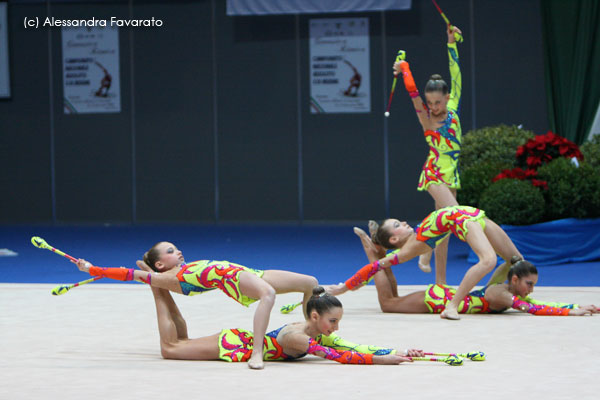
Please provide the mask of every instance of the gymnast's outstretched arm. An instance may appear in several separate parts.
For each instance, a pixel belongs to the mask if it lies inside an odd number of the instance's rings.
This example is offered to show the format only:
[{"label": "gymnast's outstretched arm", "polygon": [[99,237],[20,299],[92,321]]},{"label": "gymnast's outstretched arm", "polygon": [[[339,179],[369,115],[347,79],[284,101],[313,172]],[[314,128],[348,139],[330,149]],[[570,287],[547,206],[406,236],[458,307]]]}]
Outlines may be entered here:
[{"label": "gymnast's outstretched arm", "polygon": [[[337,351],[354,351],[367,354],[379,355],[394,354],[402,354],[394,349],[370,345],[357,344],[343,339],[333,332],[330,336],[320,335],[316,338],[316,342],[322,345],[333,349]],[[405,351],[405,355],[412,357],[423,357],[425,353],[421,350],[413,349],[409,349]]]},{"label": "gymnast's outstretched arm", "polygon": [[81,271],[86,272],[93,276],[99,276],[122,281],[128,281],[135,280],[139,282],[145,283],[151,286],[160,288],[179,293],[183,293],[178,279],[175,275],[168,273],[161,273],[144,271],[125,268],[113,268],[97,267],[92,265],[87,261],[83,259],[78,259],[77,261],[73,261]]},{"label": "gymnast's outstretched arm", "polygon": [[349,350],[338,350],[324,345],[318,342],[314,339],[303,333],[298,332],[287,335],[283,344],[281,340],[278,342],[286,348],[298,353],[302,353],[311,354],[323,358],[345,364],[399,364],[403,362],[411,362],[411,359],[397,354],[390,354],[380,355],[370,354]]}]

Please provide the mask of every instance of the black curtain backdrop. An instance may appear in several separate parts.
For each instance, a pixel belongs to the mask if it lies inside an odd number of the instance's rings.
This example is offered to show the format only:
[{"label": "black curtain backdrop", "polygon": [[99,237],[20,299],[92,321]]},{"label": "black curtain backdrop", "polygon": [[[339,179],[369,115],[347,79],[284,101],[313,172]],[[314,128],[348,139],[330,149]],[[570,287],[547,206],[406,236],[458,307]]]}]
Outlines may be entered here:
[{"label": "black curtain backdrop", "polygon": [[549,122],[552,131],[578,144],[582,144],[587,137],[593,123],[600,99],[600,2],[593,0],[568,1],[560,0],[546,0],[541,2],[542,25],[545,54],[545,76]]}]

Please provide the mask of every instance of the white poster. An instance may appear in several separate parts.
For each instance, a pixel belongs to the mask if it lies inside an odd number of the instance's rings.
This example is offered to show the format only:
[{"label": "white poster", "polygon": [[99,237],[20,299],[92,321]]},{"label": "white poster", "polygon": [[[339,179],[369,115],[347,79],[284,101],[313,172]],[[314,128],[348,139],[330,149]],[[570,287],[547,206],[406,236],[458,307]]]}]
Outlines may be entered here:
[{"label": "white poster", "polygon": [[118,27],[98,27],[62,27],[63,68],[64,114],[83,113],[117,113],[121,111],[120,92],[119,47],[118,41],[119,37]]},{"label": "white poster", "polygon": [[310,46],[310,99],[311,113],[367,113],[371,112],[370,91],[370,74],[369,33],[368,18],[337,18],[333,19],[313,19],[309,20]]},{"label": "white poster", "polygon": [[7,3],[3,2],[0,5],[0,98],[6,98],[10,97],[10,80],[9,63],[8,40],[7,11]]}]

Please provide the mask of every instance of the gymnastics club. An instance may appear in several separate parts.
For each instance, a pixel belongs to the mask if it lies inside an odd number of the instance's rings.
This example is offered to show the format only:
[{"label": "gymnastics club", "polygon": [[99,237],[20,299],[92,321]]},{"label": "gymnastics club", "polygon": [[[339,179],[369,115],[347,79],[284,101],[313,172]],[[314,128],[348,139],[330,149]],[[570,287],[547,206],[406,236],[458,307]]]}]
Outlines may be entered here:
[{"label": "gymnastics club", "polygon": [[52,295],[56,296],[61,295],[65,293],[71,289],[75,287],[80,286],[84,284],[90,283],[102,278],[101,276],[95,276],[95,277],[69,285],[59,285],[52,289]]},{"label": "gymnastics club", "polygon": [[478,351],[473,351],[475,352],[463,353],[430,353],[426,352],[424,353],[425,355],[436,356],[445,356],[447,357],[452,356],[471,359],[469,360],[474,361],[484,361],[486,360],[486,356],[484,352]]},{"label": "gymnastics club", "polygon": [[443,362],[447,364],[448,365],[455,366],[459,366],[463,364],[463,359],[455,355],[450,355],[450,356],[442,358],[434,357],[407,357],[413,361],[424,361]]},{"label": "gymnastics club", "polygon": [[[388,102],[387,108],[384,114],[386,116],[384,117],[389,117],[390,113],[390,109],[392,100],[394,94],[395,88],[397,81],[397,75],[394,75],[392,86]],[[395,60],[395,63],[401,61],[405,59],[405,51],[401,50],[399,50],[397,54],[397,56]]]},{"label": "gymnastics club", "polygon": [[[57,254],[65,257],[74,262],[77,262],[77,259],[49,245],[45,240],[40,237],[35,236],[31,238],[31,243],[36,247],[49,250]],[[52,295],[60,295],[65,293],[69,290],[75,287],[88,283],[92,282],[101,278],[101,276],[97,276],[71,285],[61,285],[56,287],[52,289]]]},{"label": "gymnastics club", "polygon": [[46,249],[65,257],[74,262],[77,262],[77,259],[61,251],[60,250],[50,246],[45,240],[40,237],[35,236],[31,238],[31,243],[36,247]]},{"label": "gymnastics club", "polygon": [[[452,26],[449,20],[445,15],[435,0],[431,0],[444,20],[449,28],[453,27]],[[463,38],[461,34],[457,32],[454,32],[454,36],[456,41],[460,43],[463,42]]]},{"label": "gymnastics club", "polygon": [[294,310],[296,308],[301,305],[302,305],[302,302],[297,302],[299,303],[293,303],[287,304],[281,307],[280,309],[280,313],[284,314],[288,314]]}]

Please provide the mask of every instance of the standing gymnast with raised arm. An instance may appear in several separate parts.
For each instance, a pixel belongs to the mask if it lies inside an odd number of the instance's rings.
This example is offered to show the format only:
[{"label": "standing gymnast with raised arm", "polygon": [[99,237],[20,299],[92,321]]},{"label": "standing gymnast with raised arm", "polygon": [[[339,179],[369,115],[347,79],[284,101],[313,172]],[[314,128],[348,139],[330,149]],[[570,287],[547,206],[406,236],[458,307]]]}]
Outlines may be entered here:
[{"label": "standing gymnast with raised arm", "polygon": [[[483,288],[470,292],[460,303],[458,307],[459,313],[471,314],[480,313],[500,313],[510,308],[536,315],[563,315],[575,316],[598,313],[598,308],[593,305],[582,305],[566,303],[546,302],[535,300],[529,297],[538,281],[538,271],[534,265],[515,256],[510,263],[506,263],[496,270],[488,282]],[[444,310],[446,305],[455,295],[456,289],[447,285],[433,284],[429,285],[426,290],[418,291],[402,296],[398,296],[396,280],[389,267],[373,275],[381,310],[388,313],[440,313]],[[372,263],[385,256],[385,249],[375,244],[363,230],[355,227],[354,231],[360,239],[368,259]],[[371,232],[376,232],[378,226],[371,220],[368,227]]]},{"label": "standing gymnast with raised arm", "polygon": [[[149,268],[145,271],[122,268],[103,268],[92,266],[86,261],[81,259],[77,261],[78,268],[95,276],[101,276],[119,280],[136,280],[153,286],[189,296],[220,288],[225,294],[244,306],[248,306],[254,302],[259,301],[254,317],[254,334],[256,339],[262,341],[266,332],[276,293],[304,292],[303,307],[307,318],[306,303],[312,295],[312,290],[318,283],[315,277],[287,271],[275,270],[257,270],[227,261],[202,260],[186,263],[182,253],[176,246],[169,242],[159,242],[145,253],[142,265],[146,264]],[[262,349],[257,349],[249,360],[248,366],[253,369],[260,369],[264,368]],[[154,272],[149,272],[151,267]]]},{"label": "standing gymnast with raised arm", "polygon": [[[427,191],[433,197],[436,209],[459,204],[456,200],[456,190],[460,188],[458,158],[461,148],[461,128],[459,114],[462,83],[457,47],[454,32],[462,33],[459,29],[450,25],[447,30],[448,40],[447,44],[451,82],[451,90],[439,74],[433,74],[425,85],[425,95],[426,103],[421,99],[407,61],[401,61],[394,64],[394,75],[401,74],[406,88],[412,100],[419,121],[423,129],[426,141],[429,146],[429,153],[420,176],[417,191]],[[440,243],[435,249],[436,283],[446,284],[446,268],[448,248],[448,240]],[[424,272],[431,272],[430,262],[432,251],[428,251],[420,256],[418,265]]]}]

